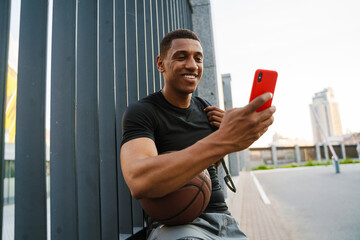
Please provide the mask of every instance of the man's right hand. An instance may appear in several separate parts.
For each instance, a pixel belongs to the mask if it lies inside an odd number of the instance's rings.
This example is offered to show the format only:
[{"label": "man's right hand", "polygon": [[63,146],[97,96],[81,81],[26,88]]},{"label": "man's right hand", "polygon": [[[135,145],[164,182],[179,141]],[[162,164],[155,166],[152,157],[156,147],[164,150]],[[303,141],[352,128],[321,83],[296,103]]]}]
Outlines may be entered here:
[{"label": "man's right hand", "polygon": [[256,98],[251,102],[247,105],[241,108],[234,108],[226,111],[219,129],[219,133],[225,143],[229,144],[229,151],[234,152],[243,150],[247,148],[264,134],[267,130],[269,126],[273,123],[274,119],[273,115],[277,109],[273,106],[260,112],[255,111],[273,97],[271,93],[265,93]]}]

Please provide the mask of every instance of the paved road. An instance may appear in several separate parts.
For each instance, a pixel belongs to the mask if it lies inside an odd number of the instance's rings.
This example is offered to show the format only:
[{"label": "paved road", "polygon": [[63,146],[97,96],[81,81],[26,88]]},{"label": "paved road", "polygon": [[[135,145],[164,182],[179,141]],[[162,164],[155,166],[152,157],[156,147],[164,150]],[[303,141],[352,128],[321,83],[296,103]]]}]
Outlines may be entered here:
[{"label": "paved road", "polygon": [[340,165],[341,174],[335,174],[334,166],[327,166],[296,168],[285,170],[254,172],[266,193],[279,213],[286,221],[287,228],[291,230],[292,239],[313,240],[333,240],[337,239],[346,240],[360,240],[360,164]]}]

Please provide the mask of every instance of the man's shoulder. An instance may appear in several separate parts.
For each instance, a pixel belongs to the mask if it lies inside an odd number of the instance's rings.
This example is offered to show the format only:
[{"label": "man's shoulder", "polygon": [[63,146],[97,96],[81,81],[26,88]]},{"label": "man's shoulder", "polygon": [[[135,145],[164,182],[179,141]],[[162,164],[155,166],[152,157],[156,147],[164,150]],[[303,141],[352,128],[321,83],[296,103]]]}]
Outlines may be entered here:
[{"label": "man's shoulder", "polygon": [[130,104],[127,108],[124,113],[124,117],[136,115],[148,115],[155,112],[156,110],[156,104],[157,106],[159,101],[158,98],[159,98],[157,93],[153,93],[142,99],[136,102]]},{"label": "man's shoulder", "polygon": [[159,90],[158,92],[155,92],[143,98],[138,101],[139,104],[143,104],[147,106],[150,104],[155,105],[157,105],[161,103],[162,101],[162,94]]},{"label": "man's shoulder", "polygon": [[198,96],[194,96],[193,98],[195,102],[200,103],[204,108],[208,106],[212,106],[212,104],[210,102],[203,98]]}]

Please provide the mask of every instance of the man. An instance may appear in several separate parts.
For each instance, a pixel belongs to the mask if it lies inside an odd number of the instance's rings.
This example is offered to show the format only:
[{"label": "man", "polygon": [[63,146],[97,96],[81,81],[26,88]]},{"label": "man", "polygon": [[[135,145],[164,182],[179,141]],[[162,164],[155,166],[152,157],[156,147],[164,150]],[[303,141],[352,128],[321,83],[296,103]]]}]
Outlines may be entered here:
[{"label": "man", "polygon": [[[160,45],[160,54],[156,59],[158,71],[163,74],[164,82],[164,88],[159,92],[152,94],[129,107],[123,115],[123,139],[120,158],[124,178],[131,192],[132,196],[136,199],[161,197],[178,189],[184,185],[207,167],[212,178],[213,192],[208,207],[202,215],[191,223],[179,226],[158,226],[152,230],[153,226],[149,226],[151,233],[148,239],[247,239],[231,216],[227,209],[223,194],[219,186],[214,164],[227,154],[245,149],[264,134],[273,121],[274,106],[261,112],[255,112],[258,108],[272,98],[271,94],[267,93],[262,95],[243,108],[232,109],[225,112],[215,107],[204,108],[201,102],[196,98],[192,96],[201,78],[203,70],[203,52],[200,40],[192,31],[181,29],[169,33],[165,36]],[[211,124],[219,127],[218,131],[212,132],[209,120]]]}]

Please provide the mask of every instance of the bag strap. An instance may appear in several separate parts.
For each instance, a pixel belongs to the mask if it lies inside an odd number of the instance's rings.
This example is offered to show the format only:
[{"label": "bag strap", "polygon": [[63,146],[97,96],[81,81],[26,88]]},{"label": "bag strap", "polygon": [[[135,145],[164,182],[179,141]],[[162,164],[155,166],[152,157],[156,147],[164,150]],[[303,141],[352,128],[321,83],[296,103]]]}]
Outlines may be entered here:
[{"label": "bag strap", "polygon": [[[236,192],[236,188],[234,183],[229,172],[227,167],[223,158],[220,160],[226,175],[225,174],[224,180],[228,188],[235,193]],[[196,96],[195,98],[199,100],[205,108],[212,105],[209,102],[204,99],[200,97]],[[218,128],[215,126],[211,126],[213,131],[216,131]]]}]

